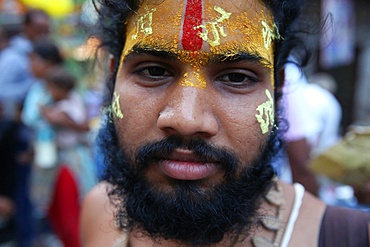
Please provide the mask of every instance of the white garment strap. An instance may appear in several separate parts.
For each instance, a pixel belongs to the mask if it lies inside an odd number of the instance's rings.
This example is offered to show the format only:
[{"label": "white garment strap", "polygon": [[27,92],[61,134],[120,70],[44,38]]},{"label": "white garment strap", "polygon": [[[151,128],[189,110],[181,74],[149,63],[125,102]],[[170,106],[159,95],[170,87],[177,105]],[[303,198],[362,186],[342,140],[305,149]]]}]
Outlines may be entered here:
[{"label": "white garment strap", "polygon": [[280,247],[287,247],[290,241],[294,227],[296,221],[298,217],[302,202],[305,190],[303,186],[299,183],[295,183],[294,186],[295,197],[292,209],[286,228]]}]

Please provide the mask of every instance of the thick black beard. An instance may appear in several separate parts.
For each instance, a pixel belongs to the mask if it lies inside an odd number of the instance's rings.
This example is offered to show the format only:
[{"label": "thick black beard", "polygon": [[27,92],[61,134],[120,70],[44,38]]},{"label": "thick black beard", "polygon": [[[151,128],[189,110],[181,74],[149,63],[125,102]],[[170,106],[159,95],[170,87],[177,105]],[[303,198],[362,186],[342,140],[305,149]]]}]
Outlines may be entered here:
[{"label": "thick black beard", "polygon": [[[106,159],[106,180],[113,185],[113,189],[109,191],[111,202],[117,207],[116,218],[120,230],[129,232],[134,230],[138,230],[156,241],[163,240],[171,240],[192,246],[202,246],[220,242],[226,233],[231,238],[245,239],[259,218],[258,211],[261,201],[273,184],[274,171],[270,163],[271,159],[276,153],[278,138],[276,134],[272,133],[265,147],[261,147],[262,153],[250,164],[242,164],[232,152],[211,146],[205,141],[198,138],[185,141],[182,137],[172,136],[159,142],[150,143],[138,149],[135,157],[130,158],[125,155],[120,146],[114,124],[111,117],[101,129],[98,136],[98,141]],[[218,162],[225,173],[223,181],[211,188],[204,189],[199,186],[201,182],[172,180],[172,189],[163,191],[150,182],[145,175],[145,171],[151,163],[164,157],[175,149],[180,147],[190,149],[203,161],[210,160]],[[245,167],[242,172],[237,171],[239,167]]]}]

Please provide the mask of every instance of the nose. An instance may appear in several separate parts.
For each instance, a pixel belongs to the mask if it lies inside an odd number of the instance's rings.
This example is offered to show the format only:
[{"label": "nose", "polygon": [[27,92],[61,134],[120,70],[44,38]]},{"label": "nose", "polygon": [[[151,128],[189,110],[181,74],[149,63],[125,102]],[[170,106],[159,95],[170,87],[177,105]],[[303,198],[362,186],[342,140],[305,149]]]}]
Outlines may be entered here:
[{"label": "nose", "polygon": [[175,134],[187,137],[195,136],[202,137],[210,137],[216,135],[219,129],[217,118],[213,110],[213,103],[211,97],[208,96],[207,89],[201,89],[193,87],[187,87],[179,85],[168,95],[165,106],[158,116],[157,124],[159,129],[169,134]]}]

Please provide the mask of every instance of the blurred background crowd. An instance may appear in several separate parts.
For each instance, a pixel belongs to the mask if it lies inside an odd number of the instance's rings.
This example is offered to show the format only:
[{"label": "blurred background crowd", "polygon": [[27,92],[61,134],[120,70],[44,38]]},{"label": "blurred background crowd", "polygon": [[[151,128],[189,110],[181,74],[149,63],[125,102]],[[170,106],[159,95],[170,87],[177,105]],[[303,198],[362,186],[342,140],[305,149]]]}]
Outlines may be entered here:
[{"label": "blurred background crowd", "polygon": [[101,172],[98,153],[93,140],[99,126],[104,82],[103,75],[94,66],[95,50],[98,44],[96,40],[88,38],[88,31],[96,18],[91,2],[66,0],[58,1],[0,1],[0,43],[0,104],[1,108],[0,133],[0,246],[79,246],[78,234],[80,205],[81,201],[88,190],[95,185]]},{"label": "blurred background crowd", "polygon": [[[109,61],[103,51],[97,53],[99,59],[96,63],[96,51],[99,41],[90,36],[97,15],[90,0],[0,0],[0,247],[79,246],[78,233],[80,203],[87,191],[98,182],[103,173],[102,156],[93,141],[101,122],[100,118],[104,94],[105,69]],[[326,25],[319,35],[311,35],[304,38],[314,54],[307,67],[302,71],[292,64],[287,65],[283,100],[284,112],[290,127],[285,134],[286,146],[274,165],[283,180],[300,182],[310,191],[328,203],[367,210],[370,206],[370,68],[370,0],[312,0],[305,12],[311,21],[310,25],[320,26],[319,21],[325,19]]]}]

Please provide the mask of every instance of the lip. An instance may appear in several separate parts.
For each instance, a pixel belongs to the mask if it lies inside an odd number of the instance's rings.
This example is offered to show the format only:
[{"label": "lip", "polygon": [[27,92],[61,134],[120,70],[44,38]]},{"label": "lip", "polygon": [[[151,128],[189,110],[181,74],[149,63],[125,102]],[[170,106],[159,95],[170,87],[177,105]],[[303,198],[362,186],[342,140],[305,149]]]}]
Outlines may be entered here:
[{"label": "lip", "polygon": [[213,175],[217,172],[217,167],[215,163],[211,162],[204,162],[197,159],[193,152],[189,150],[177,149],[170,155],[165,159],[161,161],[159,165],[159,169],[166,175],[171,178],[179,180],[199,180],[207,178]]}]

